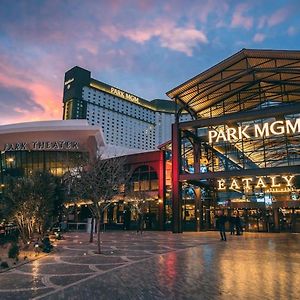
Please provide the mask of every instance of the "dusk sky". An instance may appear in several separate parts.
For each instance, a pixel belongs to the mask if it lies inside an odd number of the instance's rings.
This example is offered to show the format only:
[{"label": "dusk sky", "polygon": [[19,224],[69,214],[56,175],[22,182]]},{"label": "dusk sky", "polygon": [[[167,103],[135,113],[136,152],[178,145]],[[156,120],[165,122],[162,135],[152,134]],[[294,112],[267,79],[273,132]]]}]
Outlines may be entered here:
[{"label": "dusk sky", "polygon": [[0,124],[4,124],[38,120],[62,119],[62,99],[64,72],[76,65],[90,70],[94,78],[120,88],[148,100],[156,98],[167,99],[166,92],[243,48],[282,49],[300,49],[300,0],[255,0],[243,1],[225,0],[171,1],[139,0],[84,1],[38,0],[34,1],[0,0]]}]

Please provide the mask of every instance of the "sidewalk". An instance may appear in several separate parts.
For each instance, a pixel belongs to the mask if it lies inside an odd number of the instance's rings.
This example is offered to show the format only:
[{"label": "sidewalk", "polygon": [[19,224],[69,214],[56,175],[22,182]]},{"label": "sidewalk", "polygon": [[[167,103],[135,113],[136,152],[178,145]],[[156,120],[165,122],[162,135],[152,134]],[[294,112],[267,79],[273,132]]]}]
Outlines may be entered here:
[{"label": "sidewalk", "polygon": [[298,273],[300,258],[299,248],[300,234],[286,234],[246,233],[242,236],[228,236],[228,242],[220,242],[218,232],[173,234],[168,232],[145,232],[141,235],[135,232],[107,231],[102,236],[103,255],[94,254],[97,248],[96,243],[88,244],[89,235],[85,233],[75,233],[67,234],[64,240],[59,243],[56,253],[0,275],[0,299],[7,299],[168,299],[297,299],[300,293],[300,277]]}]

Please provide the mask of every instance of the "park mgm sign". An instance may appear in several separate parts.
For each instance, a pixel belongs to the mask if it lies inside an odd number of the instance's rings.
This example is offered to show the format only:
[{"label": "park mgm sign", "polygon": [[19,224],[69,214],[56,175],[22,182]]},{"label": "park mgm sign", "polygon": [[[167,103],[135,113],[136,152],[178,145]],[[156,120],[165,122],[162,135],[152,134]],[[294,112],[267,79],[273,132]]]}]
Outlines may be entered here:
[{"label": "park mgm sign", "polygon": [[[261,138],[265,138],[284,135],[294,135],[300,133],[300,118],[292,120],[282,120],[271,122],[265,122],[260,124],[256,124],[232,127],[227,126],[225,130],[221,129],[214,129],[208,130],[208,140],[210,144],[222,142],[235,142],[244,139],[249,140],[253,140]],[[266,176],[246,177],[238,178],[234,177],[227,179],[221,178],[217,180],[217,191],[224,191],[228,190],[249,192],[255,190],[261,190],[272,193],[292,192],[294,188],[293,182],[296,176],[292,175],[273,175],[271,176]]]},{"label": "park mgm sign", "polygon": [[209,143],[220,142],[234,142],[243,139],[243,138],[247,139],[266,138],[264,137],[278,136],[286,134],[295,134],[300,133],[300,118],[293,120],[274,121],[270,123],[266,122],[262,124],[257,124],[233,127],[227,127],[226,130],[217,130],[213,129],[208,131],[208,137]]},{"label": "park mgm sign", "polygon": [[76,141],[69,141],[61,140],[59,141],[40,141],[24,142],[8,143],[4,144],[4,147],[2,147],[1,151],[5,152],[16,151],[74,151],[79,150],[79,143]]}]

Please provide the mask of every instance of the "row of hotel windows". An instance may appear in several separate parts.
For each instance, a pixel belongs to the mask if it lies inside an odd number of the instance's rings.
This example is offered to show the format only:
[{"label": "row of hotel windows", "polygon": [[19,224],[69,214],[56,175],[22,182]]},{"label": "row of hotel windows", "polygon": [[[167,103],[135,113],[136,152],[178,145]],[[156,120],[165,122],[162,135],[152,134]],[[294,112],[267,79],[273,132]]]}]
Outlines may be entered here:
[{"label": "row of hotel windows", "polygon": [[[125,113],[138,118],[145,120],[145,121],[155,123],[155,112],[148,109],[140,106],[136,104],[131,103],[118,97],[113,96],[107,93],[100,91],[96,91],[90,88],[84,87],[82,94],[83,99],[87,101],[92,104],[100,104],[109,109],[123,113]],[[93,93],[93,98],[91,97],[91,93]]]},{"label": "row of hotel windows", "polygon": [[[144,149],[154,149],[156,144],[154,127],[148,124],[138,120],[132,119],[127,117],[122,114],[116,112],[112,112],[106,109],[100,110],[95,111],[95,108],[88,104],[87,113],[87,119],[91,125],[100,125],[105,135],[107,143],[117,145],[122,145],[136,147]],[[141,128],[141,131],[137,131],[138,128]]]}]

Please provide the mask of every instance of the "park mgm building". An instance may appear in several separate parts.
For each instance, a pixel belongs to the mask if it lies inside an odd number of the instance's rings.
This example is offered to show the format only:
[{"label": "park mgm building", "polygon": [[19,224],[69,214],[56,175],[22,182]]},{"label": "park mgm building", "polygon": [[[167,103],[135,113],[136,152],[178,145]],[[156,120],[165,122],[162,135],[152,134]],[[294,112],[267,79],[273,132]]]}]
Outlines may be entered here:
[{"label": "park mgm building", "polygon": [[[285,231],[300,232],[300,200],[299,196],[300,154],[300,51],[254,50],[244,49],[168,92],[168,96],[181,106],[176,115],[176,122],[172,126],[172,206],[173,232],[181,232],[189,227],[195,230],[207,230],[215,228],[215,215],[221,210],[229,214],[238,211],[247,231]],[[180,122],[181,109],[188,111],[192,117],[192,121]]]},{"label": "park mgm building", "polygon": [[[157,146],[171,139],[171,125],[175,120],[175,115],[176,107],[174,101],[157,99],[148,101],[131,93],[109,85],[95,79],[91,78],[91,72],[80,67],[76,66],[65,73],[63,103],[63,119],[86,119],[90,125],[95,125],[101,127],[106,144],[120,147],[126,149],[136,149],[140,152],[144,151],[155,150]],[[186,113],[181,115],[181,120],[190,120],[190,115]]]}]

